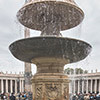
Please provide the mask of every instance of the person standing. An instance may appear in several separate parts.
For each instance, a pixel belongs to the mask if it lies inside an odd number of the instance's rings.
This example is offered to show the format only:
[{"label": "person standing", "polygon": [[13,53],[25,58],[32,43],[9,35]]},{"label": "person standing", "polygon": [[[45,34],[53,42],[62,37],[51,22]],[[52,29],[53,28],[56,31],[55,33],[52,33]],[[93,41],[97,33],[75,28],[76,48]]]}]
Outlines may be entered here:
[{"label": "person standing", "polygon": [[87,94],[84,96],[84,100],[89,100],[89,94]]},{"label": "person standing", "polygon": [[1,100],[3,100],[4,94],[1,94]]},{"label": "person standing", "polygon": [[13,93],[12,93],[10,97],[10,100],[16,100],[16,98]]},{"label": "person standing", "polygon": [[76,94],[74,94],[72,98],[72,100],[78,100],[78,98]]},{"label": "person standing", "polygon": [[95,100],[95,99],[93,94],[90,94],[90,99],[88,100]]}]

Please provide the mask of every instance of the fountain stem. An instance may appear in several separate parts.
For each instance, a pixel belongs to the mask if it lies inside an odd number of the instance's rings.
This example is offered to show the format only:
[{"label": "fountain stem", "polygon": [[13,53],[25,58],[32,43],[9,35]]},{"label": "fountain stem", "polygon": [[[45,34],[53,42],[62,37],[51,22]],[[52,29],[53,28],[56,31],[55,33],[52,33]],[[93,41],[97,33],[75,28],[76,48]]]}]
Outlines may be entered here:
[{"label": "fountain stem", "polygon": [[53,35],[57,36],[61,36],[60,29],[60,25],[59,27],[58,23],[54,23],[50,22],[52,23],[48,23],[48,25],[45,25],[42,31],[41,35],[44,36],[55,36]]}]

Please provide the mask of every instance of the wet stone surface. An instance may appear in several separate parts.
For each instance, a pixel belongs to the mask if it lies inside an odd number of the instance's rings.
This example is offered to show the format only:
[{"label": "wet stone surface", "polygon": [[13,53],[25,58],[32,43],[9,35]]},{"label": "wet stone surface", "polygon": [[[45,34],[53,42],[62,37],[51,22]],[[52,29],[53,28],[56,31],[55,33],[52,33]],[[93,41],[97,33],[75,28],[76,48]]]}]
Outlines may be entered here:
[{"label": "wet stone surface", "polygon": [[45,57],[43,58],[47,57],[56,58],[60,58],[64,59],[69,60],[69,63],[71,63],[79,61],[85,58],[91,51],[91,47],[88,43],[78,40],[68,38],[56,37],[35,37],[33,38],[23,39],[15,42],[10,45],[10,49],[13,55],[17,58],[23,61],[27,62],[31,62],[32,59],[36,58]]},{"label": "wet stone surface", "polygon": [[[84,14],[82,10],[78,7],[77,6],[76,4],[70,4],[72,3],[65,1],[67,2],[63,1],[39,1],[35,2],[35,1],[28,4],[22,8],[21,8],[17,14],[17,17],[20,23],[27,27],[35,30],[39,30],[41,31],[45,30],[48,25],[48,27],[54,26],[56,30],[57,27],[59,31],[64,30],[66,30],[74,27],[80,24],[82,21],[84,17]],[[53,31],[55,29],[52,27]],[[47,34],[50,32],[45,33]]]}]

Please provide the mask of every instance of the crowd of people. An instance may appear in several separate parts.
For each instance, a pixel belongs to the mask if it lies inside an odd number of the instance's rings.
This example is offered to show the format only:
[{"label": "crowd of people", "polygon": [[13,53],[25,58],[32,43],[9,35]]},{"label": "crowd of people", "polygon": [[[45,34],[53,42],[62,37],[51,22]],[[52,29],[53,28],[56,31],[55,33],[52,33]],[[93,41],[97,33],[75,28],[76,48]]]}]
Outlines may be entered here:
[{"label": "crowd of people", "polygon": [[87,93],[89,94],[83,93],[85,94],[80,93],[79,94],[75,94],[70,97],[70,100],[100,100],[100,93]]},{"label": "crowd of people", "polygon": [[32,93],[30,92],[26,93],[16,93],[18,94],[10,93],[12,94],[8,93],[1,93],[0,96],[0,100],[32,100]]},{"label": "crowd of people", "polygon": [[[12,93],[11,94],[7,93],[4,93],[0,94],[0,100],[32,100],[32,93],[30,92],[26,93],[20,93],[16,94]],[[78,93],[71,95],[70,96],[70,100],[100,100],[100,93],[99,92],[97,93],[91,93],[85,94],[87,93],[81,94],[83,93],[76,94]]]}]

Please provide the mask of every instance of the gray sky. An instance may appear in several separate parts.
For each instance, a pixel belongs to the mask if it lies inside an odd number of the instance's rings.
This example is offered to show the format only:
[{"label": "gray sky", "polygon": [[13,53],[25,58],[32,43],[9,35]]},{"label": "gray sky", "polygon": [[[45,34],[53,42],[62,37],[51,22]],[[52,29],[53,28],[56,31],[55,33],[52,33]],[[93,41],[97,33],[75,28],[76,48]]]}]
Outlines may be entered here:
[{"label": "gray sky", "polygon": [[[69,37],[78,38],[87,42],[91,44],[93,48],[91,54],[84,60],[75,64],[67,65],[66,64],[65,68],[70,67],[74,68],[79,67],[81,67],[85,69],[92,70],[98,69],[100,72],[100,36],[99,31],[100,33],[100,2],[97,1],[99,0],[75,0],[80,7],[81,7],[85,14],[85,18],[82,23],[82,24],[75,28],[71,29],[67,31],[62,32],[63,34],[63,36]],[[24,71],[24,66],[23,62],[20,61],[13,57],[8,48],[10,44],[16,40],[23,38],[23,27],[17,22],[16,15],[17,11],[21,8],[24,3],[24,0],[0,0],[0,71],[13,71],[15,72]],[[31,31],[31,36],[33,36],[37,35],[38,32],[34,31]],[[33,73],[35,72],[36,68],[35,66],[32,66]]]}]

